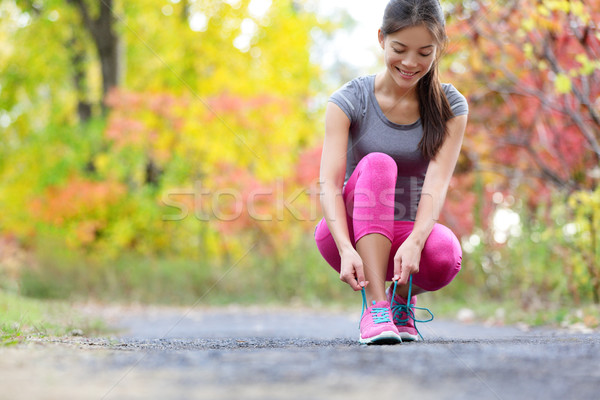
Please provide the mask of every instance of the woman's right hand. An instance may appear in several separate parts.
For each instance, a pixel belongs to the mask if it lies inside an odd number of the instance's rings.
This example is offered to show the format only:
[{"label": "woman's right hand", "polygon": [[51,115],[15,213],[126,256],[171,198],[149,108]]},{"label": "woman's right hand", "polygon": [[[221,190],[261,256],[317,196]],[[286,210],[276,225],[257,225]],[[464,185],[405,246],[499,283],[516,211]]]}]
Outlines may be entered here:
[{"label": "woman's right hand", "polygon": [[340,279],[350,285],[354,291],[358,291],[365,287],[369,282],[365,280],[363,263],[361,258],[357,251],[353,248],[349,248],[341,253],[341,258]]}]

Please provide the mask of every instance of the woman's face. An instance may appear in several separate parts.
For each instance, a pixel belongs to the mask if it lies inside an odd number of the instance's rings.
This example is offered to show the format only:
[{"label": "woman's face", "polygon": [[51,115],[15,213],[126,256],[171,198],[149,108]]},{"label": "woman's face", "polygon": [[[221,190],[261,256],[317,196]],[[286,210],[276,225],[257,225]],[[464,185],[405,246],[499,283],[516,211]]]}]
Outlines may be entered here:
[{"label": "woman's face", "polygon": [[386,66],[390,75],[397,84],[401,87],[408,88],[416,85],[419,79],[428,73],[436,57],[437,46],[434,37],[424,25],[405,28],[384,37],[383,33],[379,30],[379,40],[380,44],[384,50],[384,58]]}]

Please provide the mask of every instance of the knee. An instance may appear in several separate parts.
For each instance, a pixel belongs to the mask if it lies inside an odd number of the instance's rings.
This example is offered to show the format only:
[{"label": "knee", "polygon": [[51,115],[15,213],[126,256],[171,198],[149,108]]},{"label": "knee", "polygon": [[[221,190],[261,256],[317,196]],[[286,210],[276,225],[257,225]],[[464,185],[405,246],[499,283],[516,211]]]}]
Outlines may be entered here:
[{"label": "knee", "polygon": [[367,164],[370,171],[376,174],[380,177],[387,176],[395,180],[397,177],[397,165],[395,161],[392,157],[387,154],[379,152],[372,152],[363,157],[364,158],[360,161]]},{"label": "knee", "polygon": [[373,152],[364,156],[363,159],[368,162],[371,167],[374,168],[385,170],[393,169],[397,168],[396,162],[390,155],[380,152]]},{"label": "knee", "polygon": [[462,255],[462,250],[458,239],[450,229],[444,226],[438,225],[437,234],[431,239],[434,239],[434,249],[432,249],[431,253],[435,254],[437,264],[447,272],[454,275],[461,269]]},{"label": "knee", "polygon": [[446,226],[436,225],[426,244],[422,254],[423,288],[430,291],[438,290],[451,282],[456,276],[461,269],[462,257],[462,251],[458,239]]}]

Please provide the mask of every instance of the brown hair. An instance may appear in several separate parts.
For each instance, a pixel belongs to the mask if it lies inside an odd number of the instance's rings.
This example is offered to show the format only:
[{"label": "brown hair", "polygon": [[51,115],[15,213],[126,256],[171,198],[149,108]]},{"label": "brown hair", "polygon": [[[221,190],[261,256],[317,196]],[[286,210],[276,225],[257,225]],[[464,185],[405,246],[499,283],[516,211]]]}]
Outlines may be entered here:
[{"label": "brown hair", "polygon": [[447,135],[446,122],[454,116],[439,80],[438,71],[438,63],[447,45],[448,40],[445,30],[445,20],[439,0],[391,0],[386,7],[384,14],[381,30],[384,35],[388,35],[408,27],[423,25],[428,29],[435,39],[438,45],[438,52],[429,72],[417,83],[417,90],[419,102],[419,108],[423,129],[423,136],[419,144],[419,148],[426,159],[433,159],[442,145]]}]

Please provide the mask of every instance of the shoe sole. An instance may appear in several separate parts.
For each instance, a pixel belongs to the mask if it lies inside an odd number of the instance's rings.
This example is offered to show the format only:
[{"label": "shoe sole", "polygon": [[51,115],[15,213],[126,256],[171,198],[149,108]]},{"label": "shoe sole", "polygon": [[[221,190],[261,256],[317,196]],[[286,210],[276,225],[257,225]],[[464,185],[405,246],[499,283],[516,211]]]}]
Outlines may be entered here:
[{"label": "shoe sole", "polygon": [[389,331],[385,331],[373,337],[369,338],[364,338],[360,337],[358,341],[362,344],[375,345],[394,344],[402,343],[402,339],[398,334]]},{"label": "shoe sole", "polygon": [[405,332],[400,332],[400,334],[399,334],[402,341],[417,341],[419,340],[419,336],[417,335],[413,335],[409,333]]}]

